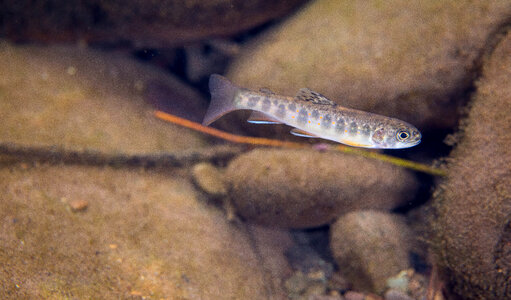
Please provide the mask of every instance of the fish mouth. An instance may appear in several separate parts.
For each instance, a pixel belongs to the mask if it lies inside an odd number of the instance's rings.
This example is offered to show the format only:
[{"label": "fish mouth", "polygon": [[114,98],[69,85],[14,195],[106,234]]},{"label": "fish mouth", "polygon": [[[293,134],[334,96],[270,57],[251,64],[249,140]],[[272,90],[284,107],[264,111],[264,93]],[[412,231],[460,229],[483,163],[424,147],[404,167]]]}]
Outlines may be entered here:
[{"label": "fish mouth", "polygon": [[419,138],[418,140],[411,142],[410,142],[409,146],[412,147],[417,145],[421,143],[421,139]]}]

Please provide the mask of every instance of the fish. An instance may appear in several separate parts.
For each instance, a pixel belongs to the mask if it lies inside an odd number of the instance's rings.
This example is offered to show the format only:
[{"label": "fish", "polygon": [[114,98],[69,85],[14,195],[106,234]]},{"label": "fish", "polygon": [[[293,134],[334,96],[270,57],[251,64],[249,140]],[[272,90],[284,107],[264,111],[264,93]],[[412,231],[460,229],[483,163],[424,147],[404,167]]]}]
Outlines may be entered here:
[{"label": "fish", "polygon": [[248,122],[256,124],[285,124],[294,128],[290,131],[293,135],[310,138],[320,138],[355,147],[382,149],[399,149],[412,147],[418,145],[421,141],[422,135],[416,127],[402,120],[359,110],[348,108],[337,104],[319,93],[307,88],[300,89],[295,97],[278,95],[266,89],[255,91],[237,86],[221,75],[211,74],[209,81],[209,87],[211,95],[211,101],[202,124],[206,127],[227,113],[238,110],[253,110]]}]

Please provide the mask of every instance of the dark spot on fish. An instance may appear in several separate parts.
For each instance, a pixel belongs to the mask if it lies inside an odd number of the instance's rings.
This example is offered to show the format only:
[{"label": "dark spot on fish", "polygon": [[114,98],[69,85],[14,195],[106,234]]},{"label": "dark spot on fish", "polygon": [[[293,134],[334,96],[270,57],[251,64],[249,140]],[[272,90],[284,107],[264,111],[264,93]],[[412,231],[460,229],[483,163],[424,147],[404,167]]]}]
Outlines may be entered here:
[{"label": "dark spot on fish", "polygon": [[376,129],[372,137],[372,141],[375,143],[380,145],[384,143],[385,135],[385,131],[383,127],[379,127],[381,128]]},{"label": "dark spot on fish", "polygon": [[361,133],[365,136],[369,136],[371,132],[371,128],[370,125],[366,124],[362,126],[362,128]]},{"label": "dark spot on fish", "polygon": [[356,134],[358,130],[358,126],[356,122],[351,122],[349,128],[349,133],[353,135],[354,134]]},{"label": "dark spot on fish", "polygon": [[308,120],[308,111],[305,109],[301,109],[299,113],[298,118],[297,120],[299,124],[303,124],[307,122]]},{"label": "dark spot on fish", "polygon": [[343,133],[345,129],[346,124],[343,118],[339,118],[336,122],[335,126],[335,130],[339,133]]},{"label": "dark spot on fish", "polygon": [[323,117],[323,121],[321,123],[322,127],[326,129],[331,127],[330,126],[332,121],[332,120],[329,114],[328,114]]},{"label": "dark spot on fish", "polygon": [[278,108],[276,112],[276,116],[280,118],[284,118],[286,113],[285,105],[284,104],[280,104],[278,107]]},{"label": "dark spot on fish", "polygon": [[319,117],[319,112],[317,110],[313,110],[311,114],[311,117],[314,119],[318,119]]},{"label": "dark spot on fish", "polygon": [[273,101],[273,105],[277,106],[279,103],[279,101],[275,99]]},{"label": "dark spot on fish", "polygon": [[262,110],[264,111],[268,111],[271,107],[271,101],[268,99],[264,99],[262,105]]},{"label": "dark spot on fish", "polygon": [[290,103],[288,106],[288,109],[292,111],[292,112],[296,111],[296,105],[294,103]]},{"label": "dark spot on fish", "polygon": [[260,99],[258,96],[249,96],[248,103],[246,104],[250,107],[252,107],[256,106]]}]

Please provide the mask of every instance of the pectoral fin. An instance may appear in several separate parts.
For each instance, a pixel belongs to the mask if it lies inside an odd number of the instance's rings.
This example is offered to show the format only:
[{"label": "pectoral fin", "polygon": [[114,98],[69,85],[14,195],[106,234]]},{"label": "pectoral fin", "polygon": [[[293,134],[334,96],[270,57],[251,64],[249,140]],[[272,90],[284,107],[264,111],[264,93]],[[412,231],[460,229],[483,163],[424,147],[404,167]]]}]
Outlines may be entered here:
[{"label": "pectoral fin", "polygon": [[302,130],[300,129],[294,128],[290,131],[293,135],[297,136],[309,138],[317,138],[319,137],[311,133]]},{"label": "pectoral fin", "polygon": [[272,117],[258,111],[253,111],[248,120],[246,121],[253,124],[282,124],[281,122],[273,118]]}]

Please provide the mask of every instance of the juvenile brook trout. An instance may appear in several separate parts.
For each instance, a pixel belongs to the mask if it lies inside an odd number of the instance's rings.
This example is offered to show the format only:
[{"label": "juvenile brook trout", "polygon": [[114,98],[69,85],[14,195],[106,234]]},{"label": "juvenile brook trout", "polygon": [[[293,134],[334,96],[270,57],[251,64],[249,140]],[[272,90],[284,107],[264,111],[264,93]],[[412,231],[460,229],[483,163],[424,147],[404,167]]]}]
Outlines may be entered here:
[{"label": "juvenile brook trout", "polygon": [[238,87],[220,75],[212,74],[209,83],[210,92],[212,97],[210,105],[203,121],[203,125],[208,125],[229,112],[236,110],[247,109],[253,111],[248,121],[257,124],[286,124],[293,127],[291,133],[298,136],[314,138],[321,138],[356,147],[387,149],[395,149],[413,147],[421,142],[421,133],[412,125],[397,119],[357,110],[346,108],[336,104],[324,96],[307,88],[302,88],[295,97],[277,95],[267,90],[255,91]]}]

